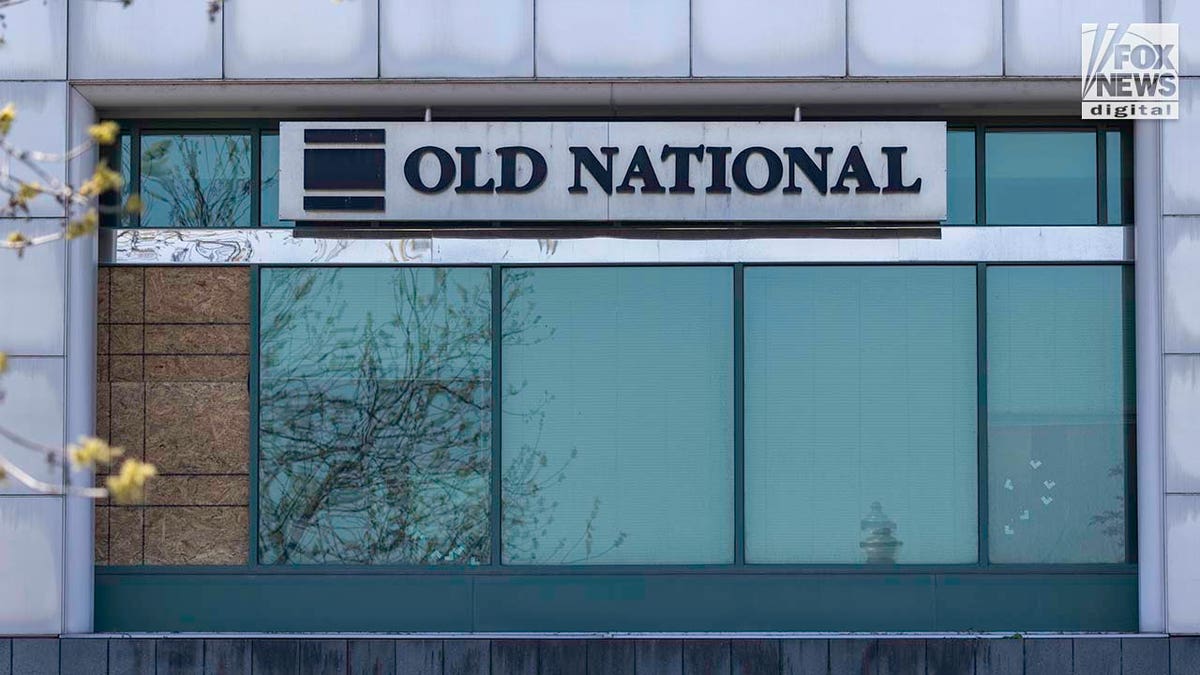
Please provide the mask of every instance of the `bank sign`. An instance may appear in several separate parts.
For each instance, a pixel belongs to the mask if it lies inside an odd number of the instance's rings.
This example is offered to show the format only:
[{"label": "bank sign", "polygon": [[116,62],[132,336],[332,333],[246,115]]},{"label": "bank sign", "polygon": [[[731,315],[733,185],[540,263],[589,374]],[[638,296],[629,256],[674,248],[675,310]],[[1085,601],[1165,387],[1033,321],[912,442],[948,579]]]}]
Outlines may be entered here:
[{"label": "bank sign", "polygon": [[282,218],[300,221],[356,222],[587,221],[738,222],[757,221],[852,222],[937,222],[946,216],[946,124],[940,122],[390,122],[285,122],[280,125],[280,209]]}]

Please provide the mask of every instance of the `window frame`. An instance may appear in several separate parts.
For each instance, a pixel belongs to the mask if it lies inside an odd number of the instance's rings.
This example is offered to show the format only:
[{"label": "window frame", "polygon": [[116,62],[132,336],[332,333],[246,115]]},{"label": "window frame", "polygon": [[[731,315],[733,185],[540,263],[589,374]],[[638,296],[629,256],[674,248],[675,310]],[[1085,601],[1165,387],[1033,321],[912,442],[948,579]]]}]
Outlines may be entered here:
[{"label": "window frame", "polygon": [[[1006,227],[1038,227],[1047,226],[1080,227],[1133,224],[1134,199],[1133,180],[1133,127],[1131,122],[1081,120],[1068,118],[1039,119],[1000,117],[983,119],[958,117],[902,116],[881,117],[859,116],[856,121],[930,120],[946,122],[948,131],[975,131],[975,215],[973,223],[938,223],[938,227],[986,227],[986,133],[1007,131],[1093,131],[1096,142],[1097,223],[1064,224],[1046,223],[1010,225]],[[191,121],[185,120],[131,118],[119,121],[122,133],[130,135],[131,194],[140,194],[141,136],[145,134],[213,134],[237,132],[251,134],[251,225],[249,229],[294,229],[293,224],[263,225],[261,208],[262,135],[278,133],[280,119],[259,118]],[[1123,217],[1121,223],[1114,223],[1108,212],[1108,169],[1106,136],[1107,132],[1119,132],[1122,152],[1120,184],[1122,188]],[[121,225],[111,213],[101,217],[101,227],[116,229],[136,229],[141,227],[140,214],[129,214],[130,225]],[[101,157],[110,159],[119,153],[120,143],[102,150]],[[810,121],[837,121],[845,118],[813,117]],[[671,117],[658,116],[655,121],[672,121]],[[155,229],[200,229],[176,227]],[[448,117],[446,121],[459,121],[457,117]],[[536,117],[522,118],[537,121]]]}]

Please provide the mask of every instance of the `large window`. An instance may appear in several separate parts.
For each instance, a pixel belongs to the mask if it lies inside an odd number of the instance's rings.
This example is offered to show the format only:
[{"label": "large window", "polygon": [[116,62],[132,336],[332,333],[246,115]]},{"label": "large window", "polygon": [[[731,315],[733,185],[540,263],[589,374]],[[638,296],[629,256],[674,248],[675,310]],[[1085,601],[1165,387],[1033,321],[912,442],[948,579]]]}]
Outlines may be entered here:
[{"label": "large window", "polygon": [[976,300],[974,267],[863,267],[750,268],[745,272],[746,508],[746,558],[748,562],[857,563],[865,561],[863,521],[874,505],[897,526],[893,535],[900,543],[889,557],[903,563],[961,563],[977,561]]},{"label": "large window", "polygon": [[1126,309],[1126,270],[1117,266],[1046,267],[990,267],[987,277],[988,434],[991,559],[996,562],[1087,563],[1124,561],[1127,556],[1127,479],[1133,439],[1132,313]]},{"label": "large window", "polygon": [[259,556],[262,563],[478,564],[490,561],[489,492],[492,404],[490,277],[487,269],[377,268],[343,269],[264,269],[261,274],[259,429]]},{"label": "large window", "polygon": [[503,559],[505,563],[728,563],[733,561],[733,350],[732,269],[707,267],[629,268],[517,269],[505,272],[505,294],[513,311],[506,316],[503,358]]},{"label": "large window", "polygon": [[1131,319],[1126,269],[1120,266],[866,265],[814,266],[267,268],[260,270],[257,551],[259,564],[526,565],[968,565],[1122,563],[1130,559],[1128,500],[1133,417]]}]

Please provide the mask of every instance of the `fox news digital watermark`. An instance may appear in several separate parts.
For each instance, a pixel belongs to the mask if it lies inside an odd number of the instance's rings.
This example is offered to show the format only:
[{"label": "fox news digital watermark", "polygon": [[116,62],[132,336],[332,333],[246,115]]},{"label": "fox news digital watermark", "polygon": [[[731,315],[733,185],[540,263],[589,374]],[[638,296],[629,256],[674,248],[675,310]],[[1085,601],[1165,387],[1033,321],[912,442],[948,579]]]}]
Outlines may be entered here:
[{"label": "fox news digital watermark", "polygon": [[1109,24],[1083,23],[1082,28],[1082,118],[1087,119],[1178,119],[1179,85],[1178,65],[1180,57],[1177,23],[1157,23]]}]

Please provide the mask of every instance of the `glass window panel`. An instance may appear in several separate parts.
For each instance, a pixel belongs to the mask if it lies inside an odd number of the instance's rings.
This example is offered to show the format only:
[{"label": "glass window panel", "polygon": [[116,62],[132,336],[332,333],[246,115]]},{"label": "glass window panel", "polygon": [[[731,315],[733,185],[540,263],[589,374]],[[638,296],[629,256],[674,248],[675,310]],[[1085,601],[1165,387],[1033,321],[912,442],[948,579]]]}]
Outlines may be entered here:
[{"label": "glass window panel", "polygon": [[1047,225],[1094,224],[1098,222],[1097,211],[1096,140],[1095,131],[1004,131],[986,132],[986,201],[987,221],[988,225]]},{"label": "glass window panel", "polygon": [[505,274],[503,398],[503,558],[505,563],[611,564],[726,563],[733,561],[733,353],[732,270],[728,267],[513,269]]},{"label": "glass window panel", "polygon": [[1122,134],[1118,131],[1107,131],[1106,136],[1106,178],[1107,224],[1121,224],[1125,222],[1123,191],[1124,183],[1122,179]]},{"label": "glass window panel", "polygon": [[261,221],[262,227],[290,227],[294,225],[293,221],[279,219],[279,136],[275,134],[264,134],[261,136],[260,187]]},{"label": "glass window panel", "polygon": [[1125,449],[1131,441],[1133,403],[1131,317],[1125,306],[1123,270],[1120,266],[1031,267],[989,267],[987,275],[989,526],[990,560],[1001,563],[1115,563],[1125,561]]},{"label": "glass window panel", "polygon": [[946,225],[965,225],[976,224],[976,138],[974,130],[949,130],[947,140],[947,184],[948,200]]},{"label": "glass window panel", "polygon": [[178,227],[182,228],[229,227],[250,227],[253,183],[251,172],[250,136],[246,134],[175,134],[171,135],[143,135],[141,139],[141,194],[144,205],[141,221],[142,227]]},{"label": "glass window panel", "polygon": [[101,149],[101,159],[110,167],[118,171],[123,181],[119,191],[109,191],[100,195],[99,200],[102,225],[106,227],[136,227],[135,214],[125,213],[124,206],[133,192],[132,167],[132,139],[129,133],[121,133],[117,143]]},{"label": "glass window panel", "polygon": [[267,564],[345,563],[379,564],[487,563],[490,547],[488,530],[491,430],[490,270],[477,268],[330,268],[265,269],[261,275],[260,384],[260,559]]},{"label": "glass window panel", "polygon": [[897,563],[967,563],[977,561],[977,415],[975,269],[971,267],[877,267],[751,267],[745,271],[745,437],[746,558],[751,563],[865,563],[868,547],[860,545],[877,532],[862,525],[875,502],[895,526],[890,535],[902,542],[893,555]]}]

